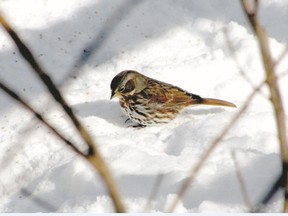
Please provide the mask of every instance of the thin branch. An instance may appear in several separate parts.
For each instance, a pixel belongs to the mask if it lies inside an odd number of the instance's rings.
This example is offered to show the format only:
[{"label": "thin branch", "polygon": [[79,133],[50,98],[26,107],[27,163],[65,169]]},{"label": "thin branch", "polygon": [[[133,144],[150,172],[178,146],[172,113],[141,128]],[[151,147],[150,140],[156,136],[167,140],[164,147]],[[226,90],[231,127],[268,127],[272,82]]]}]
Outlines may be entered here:
[{"label": "thin branch", "polygon": [[245,9],[248,15],[250,15],[254,14],[255,8],[254,10],[250,4],[249,0],[243,0],[242,2],[243,6]]},{"label": "thin branch", "polygon": [[165,175],[161,174],[159,175],[158,175],[156,179],[152,189],[151,192],[151,193],[147,201],[146,205],[144,209],[144,212],[149,212],[151,208],[151,204],[152,202],[158,194],[161,184],[163,181],[164,176]]},{"label": "thin branch", "polygon": [[252,202],[251,202],[246,185],[238,162],[235,153],[235,151],[233,151],[232,150],[231,155],[235,168],[236,175],[239,183],[240,187],[244,202],[247,207],[249,212],[251,212],[253,208]]},{"label": "thin branch", "polygon": [[281,63],[281,61],[285,58],[288,53],[288,48],[287,45],[280,55],[276,61],[275,61],[273,66],[274,68]]},{"label": "thin branch", "polygon": [[45,120],[41,114],[36,111],[22,99],[21,98],[21,97],[8,87],[0,81],[0,88],[7,94],[12,98],[22,105],[25,108],[35,115],[35,117],[39,120],[55,134],[59,139],[63,141],[69,146],[77,153],[80,155],[84,156],[84,154],[76,148],[74,144],[73,144],[62,135],[52,126]]},{"label": "thin branch", "polygon": [[286,71],[281,73],[277,76],[279,80],[281,78],[282,78],[288,75],[288,71]]},{"label": "thin branch", "polygon": [[[255,86],[251,79],[248,77],[238,60],[235,49],[232,44],[232,41],[229,35],[227,28],[225,28],[224,31],[224,36],[226,40],[227,46],[232,58],[236,65],[239,70],[240,75],[244,78],[243,79],[247,81],[252,88],[253,89],[255,89]],[[260,90],[259,92],[263,97],[267,98],[267,96]]]},{"label": "thin branch", "polygon": [[[288,172],[285,166],[288,162],[288,142],[286,132],[286,117],[277,78],[276,77],[275,68],[275,64],[271,56],[271,53],[269,47],[268,38],[266,33],[264,29],[261,25],[256,15],[258,12],[258,6],[252,12],[250,3],[246,0],[242,0],[241,2],[244,10],[251,25],[256,35],[258,41],[260,53],[261,53],[263,63],[266,75],[266,82],[269,88],[276,121],[279,142],[282,160],[282,171],[283,181],[286,184],[281,186],[284,188],[285,194],[284,198],[285,198],[283,209],[284,212],[288,212],[288,179],[287,181],[288,176]],[[256,2],[258,5],[258,1],[255,0],[255,4]]]},{"label": "thin branch", "polygon": [[0,22],[6,31],[14,41],[19,51],[25,60],[29,63],[36,75],[40,78],[56,101],[60,104],[66,113],[69,117],[81,136],[84,141],[85,141],[89,148],[88,154],[85,157],[98,171],[100,175],[103,179],[106,184],[111,197],[115,208],[117,212],[125,212],[125,209],[120,198],[120,196],[114,180],[107,165],[98,151],[98,150],[90,135],[75,116],[72,110],[68,105],[55,85],[52,80],[48,75],[41,67],[36,60],[31,52],[28,48],[22,41],[6,20],[0,12]]}]

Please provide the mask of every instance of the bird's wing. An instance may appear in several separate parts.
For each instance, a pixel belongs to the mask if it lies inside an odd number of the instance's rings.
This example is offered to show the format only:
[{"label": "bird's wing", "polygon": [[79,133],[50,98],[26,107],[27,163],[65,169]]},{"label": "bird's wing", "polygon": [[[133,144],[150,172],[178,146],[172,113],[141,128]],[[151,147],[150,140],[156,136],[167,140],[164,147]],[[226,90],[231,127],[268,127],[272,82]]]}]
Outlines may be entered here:
[{"label": "bird's wing", "polygon": [[162,82],[151,79],[149,84],[149,88],[146,89],[146,92],[149,92],[150,98],[150,103],[164,103],[172,105],[170,106],[177,105],[186,103],[191,100],[191,94],[182,89],[167,83]]}]

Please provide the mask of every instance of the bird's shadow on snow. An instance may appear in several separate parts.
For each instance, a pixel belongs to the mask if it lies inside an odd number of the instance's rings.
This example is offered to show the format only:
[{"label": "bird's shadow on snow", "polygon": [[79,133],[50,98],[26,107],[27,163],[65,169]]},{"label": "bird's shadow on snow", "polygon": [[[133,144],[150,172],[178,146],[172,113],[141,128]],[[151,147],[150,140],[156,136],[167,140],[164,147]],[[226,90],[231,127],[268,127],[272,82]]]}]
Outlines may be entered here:
[{"label": "bird's shadow on snow", "polygon": [[76,114],[84,118],[93,116],[96,117],[100,118],[108,122],[118,126],[125,126],[125,120],[127,119],[122,112],[119,103],[114,101],[104,100],[99,100],[97,101],[81,103],[80,103],[73,106],[72,107]]},{"label": "bird's shadow on snow", "polygon": [[225,108],[219,107],[207,107],[209,108],[205,107],[206,108],[202,107],[203,108],[199,107],[195,108],[197,107],[190,107],[192,108],[185,109],[182,114],[183,115],[188,115],[186,114],[190,115],[189,114],[197,116],[202,115],[214,114],[221,113],[225,111]]}]

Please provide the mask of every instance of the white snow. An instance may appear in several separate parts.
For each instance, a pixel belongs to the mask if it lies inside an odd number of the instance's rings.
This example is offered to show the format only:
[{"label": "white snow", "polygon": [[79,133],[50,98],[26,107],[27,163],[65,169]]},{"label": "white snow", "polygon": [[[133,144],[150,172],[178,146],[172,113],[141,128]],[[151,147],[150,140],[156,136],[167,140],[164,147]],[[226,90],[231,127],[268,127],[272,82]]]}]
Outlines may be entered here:
[{"label": "white snow", "polygon": [[[155,182],[162,176],[162,181],[148,211],[153,212],[162,212],[168,209],[191,170],[209,147],[214,139],[237,113],[253,89],[241,74],[227,46],[224,30],[228,32],[239,64],[255,86],[264,80],[264,74],[257,44],[238,1],[210,0],[188,1],[142,1],[121,9],[121,14],[112,17],[126,1],[29,0],[1,0],[0,9],[58,85],[81,121],[92,135],[113,173],[128,212],[144,212]],[[114,212],[113,206],[102,181],[94,170],[60,141],[28,112],[0,91],[0,177],[0,212]],[[206,163],[194,183],[178,206],[175,212],[246,212],[247,208],[244,203],[231,154],[234,150],[253,205],[257,203],[280,172],[280,157],[273,111],[268,98],[270,93],[265,86],[241,117]],[[146,75],[178,86],[201,96],[223,99],[237,104],[237,109],[198,106],[186,110],[172,122],[161,126],[136,129],[128,127],[117,100],[110,100],[110,82],[117,73],[127,69],[134,69]],[[52,99],[23,59],[6,33],[0,27],[0,80],[4,81],[44,115],[46,119],[85,151],[86,147],[62,110]],[[288,2],[284,0],[271,1],[261,1],[261,19],[268,32],[273,56],[279,56],[286,46]],[[91,58],[77,74],[69,74],[84,51],[97,38],[100,31],[106,37]],[[285,108],[288,113],[287,86],[288,76],[283,76],[280,82]],[[270,212],[280,212],[283,200],[279,194],[266,210]],[[287,73],[287,56],[276,69],[278,74]],[[110,34],[102,30],[108,27]]]}]

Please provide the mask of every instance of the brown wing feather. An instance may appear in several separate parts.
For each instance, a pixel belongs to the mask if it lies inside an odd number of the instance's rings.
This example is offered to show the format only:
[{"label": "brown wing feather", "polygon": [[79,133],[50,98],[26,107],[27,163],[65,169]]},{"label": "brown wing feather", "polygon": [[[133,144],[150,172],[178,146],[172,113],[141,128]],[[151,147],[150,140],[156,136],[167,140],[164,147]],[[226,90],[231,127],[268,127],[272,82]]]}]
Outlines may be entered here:
[{"label": "brown wing feather", "polygon": [[177,106],[185,104],[189,105],[188,103],[192,100],[191,96],[187,92],[182,89],[167,83],[166,83],[152,79],[148,81],[150,88],[145,90],[150,91],[151,99],[150,98],[150,103],[161,103],[163,106],[164,104],[170,107]]},{"label": "brown wing feather", "polygon": [[171,102],[177,104],[182,104],[180,105],[187,104],[188,106],[188,102],[192,101],[192,99],[190,95],[185,91],[177,87],[173,87],[170,89],[169,96],[171,98]]}]

